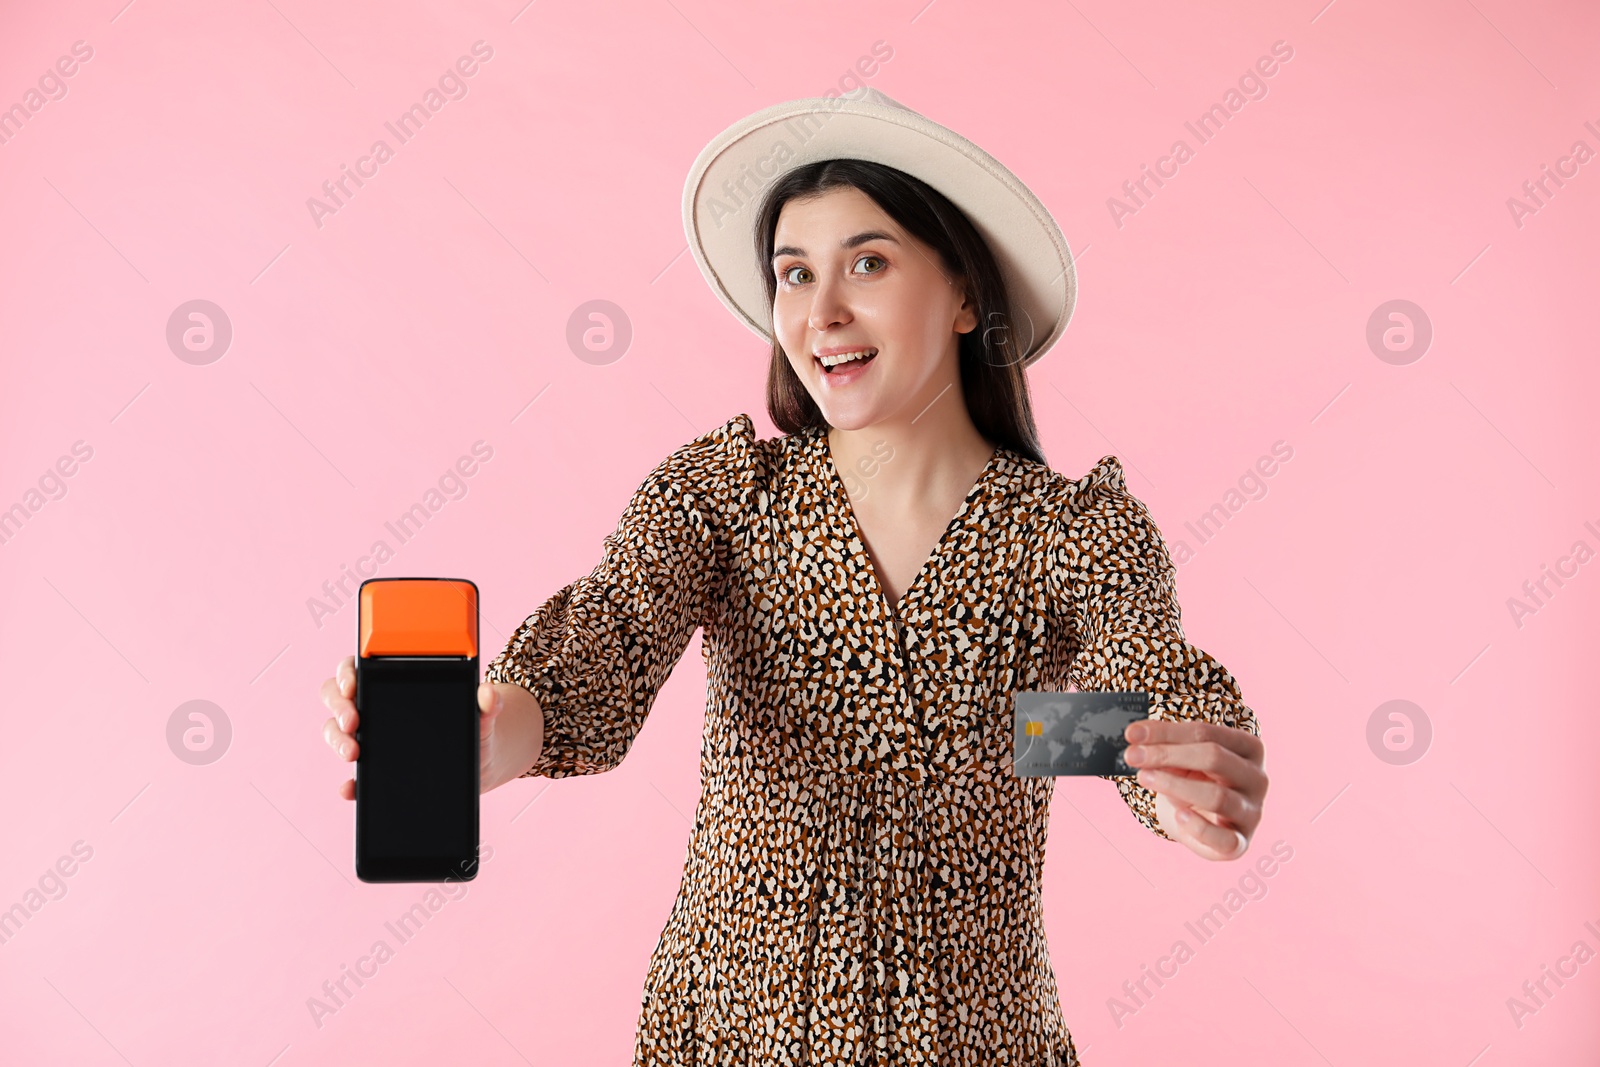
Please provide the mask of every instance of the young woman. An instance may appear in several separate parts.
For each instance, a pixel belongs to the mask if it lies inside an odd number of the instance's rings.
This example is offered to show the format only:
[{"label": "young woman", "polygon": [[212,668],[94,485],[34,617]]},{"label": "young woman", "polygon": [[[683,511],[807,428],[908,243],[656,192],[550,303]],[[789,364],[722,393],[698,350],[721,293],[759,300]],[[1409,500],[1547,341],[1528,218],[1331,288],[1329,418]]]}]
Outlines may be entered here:
[{"label": "young woman", "polygon": [[[1227,669],[1182,637],[1171,560],[1159,532],[1110,454],[1075,481],[1048,468],[1038,448],[1024,369],[1065,326],[1075,287],[1069,255],[1046,211],[1015,212],[1032,194],[978,148],[873,91],[851,102],[801,101],[764,111],[725,132],[696,163],[685,198],[692,248],[721,299],[772,342],[767,409],[784,436],[760,440],[744,414],[672,452],[635,492],[594,571],[553,594],[513,634],[481,685],[484,790],[521,776],[596,774],[619,764],[695,630],[702,629],[709,686],[699,801],[680,890],[648,969],[634,1063],[1078,1064],[1060,1009],[1039,900],[1052,779],[1014,775],[1012,695],[1019,690],[1133,690],[1151,693],[1151,718],[1127,729],[1137,776],[1112,778],[1136,819],[1155,834],[1214,861],[1244,855],[1267,787],[1256,719]],[[827,116],[773,176],[760,200],[727,201],[738,175],[774,158],[773,130],[799,117]],[[323,685],[329,744],[355,758],[352,660]],[[753,243],[711,234],[728,213]],[[760,264],[759,286],[736,281],[740,262]]]}]

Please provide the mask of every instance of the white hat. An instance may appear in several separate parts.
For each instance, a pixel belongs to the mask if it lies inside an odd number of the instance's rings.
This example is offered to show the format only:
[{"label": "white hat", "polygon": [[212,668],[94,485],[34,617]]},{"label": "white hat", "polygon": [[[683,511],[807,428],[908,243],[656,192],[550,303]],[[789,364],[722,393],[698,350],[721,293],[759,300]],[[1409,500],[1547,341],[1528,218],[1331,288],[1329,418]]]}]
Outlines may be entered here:
[{"label": "white hat", "polygon": [[690,249],[712,289],[729,309],[765,341],[773,338],[763,275],[770,267],[759,263],[753,229],[762,194],[771,182],[793,167],[833,158],[866,160],[896,168],[932,186],[964,212],[987,242],[1000,266],[1017,319],[1015,336],[1026,366],[1041,357],[1058,338],[1070,319],[1076,298],[1076,271],[1063,232],[1038,198],[1008,169],[974,143],[869,87],[849,97],[799,99],[767,108],[740,120],[711,140],[690,169],[683,193],[683,218]]}]

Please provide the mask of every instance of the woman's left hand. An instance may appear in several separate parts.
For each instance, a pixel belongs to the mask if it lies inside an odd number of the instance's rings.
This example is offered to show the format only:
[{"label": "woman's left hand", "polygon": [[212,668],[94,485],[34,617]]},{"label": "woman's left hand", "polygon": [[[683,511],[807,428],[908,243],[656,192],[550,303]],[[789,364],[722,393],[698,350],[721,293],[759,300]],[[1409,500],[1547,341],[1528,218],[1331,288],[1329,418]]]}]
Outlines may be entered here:
[{"label": "woman's left hand", "polygon": [[1264,746],[1258,736],[1242,729],[1201,720],[1170,721],[1150,719],[1130,724],[1124,734],[1131,743],[1124,756],[1129,765],[1139,767],[1137,782],[1155,793],[1158,821],[1164,831],[1205,859],[1235,860],[1244,854],[1259,822],[1268,779],[1263,769]]}]

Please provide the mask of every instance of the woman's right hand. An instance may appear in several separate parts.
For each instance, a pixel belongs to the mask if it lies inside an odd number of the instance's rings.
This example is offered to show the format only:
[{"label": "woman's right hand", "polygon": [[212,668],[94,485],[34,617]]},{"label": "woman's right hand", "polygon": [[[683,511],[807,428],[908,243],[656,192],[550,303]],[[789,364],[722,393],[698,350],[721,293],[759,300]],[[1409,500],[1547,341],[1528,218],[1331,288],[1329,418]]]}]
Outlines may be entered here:
[{"label": "woman's right hand", "polygon": [[[537,760],[543,748],[543,713],[535,697],[520,685],[494,682],[480,682],[477,693],[480,716],[480,793],[522,776]],[[324,704],[333,714],[324,724],[323,737],[343,761],[355,761],[359,754],[359,745],[354,736],[359,719],[355,704],[355,658],[352,654],[339,661],[334,676],[325,680],[320,690]],[[340,786],[341,796],[350,801],[355,797],[355,779],[349,779]]]}]

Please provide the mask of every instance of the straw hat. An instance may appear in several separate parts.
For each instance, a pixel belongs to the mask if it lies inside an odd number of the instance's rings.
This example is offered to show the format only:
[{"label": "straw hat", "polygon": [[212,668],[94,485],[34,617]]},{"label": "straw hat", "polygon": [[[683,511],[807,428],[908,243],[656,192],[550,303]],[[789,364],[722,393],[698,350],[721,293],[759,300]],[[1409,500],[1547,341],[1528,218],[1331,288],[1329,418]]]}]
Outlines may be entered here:
[{"label": "straw hat", "polygon": [[934,187],[965,213],[989,245],[1002,271],[1017,319],[1015,336],[1026,366],[1041,357],[1059,337],[1070,319],[1076,298],[1076,272],[1066,239],[1045,206],[1010,170],[972,142],[870,87],[847,97],[801,99],[772,106],[741,119],[711,140],[690,168],[683,194],[683,218],[690,249],[713,291],[734,314],[764,340],[772,341],[771,317],[762,276],[770,267],[758,262],[753,226],[763,192],[772,181],[794,167],[832,158],[861,159],[894,167]]}]

